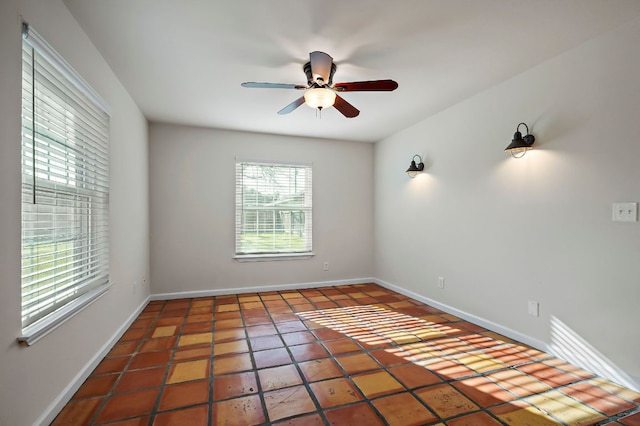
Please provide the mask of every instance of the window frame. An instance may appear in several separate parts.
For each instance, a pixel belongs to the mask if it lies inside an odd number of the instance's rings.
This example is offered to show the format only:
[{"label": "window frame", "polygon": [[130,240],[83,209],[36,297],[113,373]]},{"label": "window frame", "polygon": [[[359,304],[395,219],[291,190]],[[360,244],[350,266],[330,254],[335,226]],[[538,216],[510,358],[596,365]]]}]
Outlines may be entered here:
[{"label": "window frame", "polygon": [[[233,258],[239,262],[253,262],[287,260],[301,260],[308,259],[314,256],[313,247],[313,177],[313,164],[308,162],[277,161],[236,158],[235,165],[235,195],[236,199],[235,218],[235,249]],[[301,228],[305,231],[304,241],[304,249],[299,251],[293,250],[275,250],[271,251],[265,250],[243,250],[240,238],[243,232],[243,217],[247,210],[243,201],[243,185],[244,173],[243,165],[252,165],[262,167],[289,169],[303,169],[305,173],[304,194],[304,205],[297,205],[283,210],[300,212],[304,212],[304,223]],[[275,207],[271,210],[262,208],[262,211],[280,211]],[[272,228],[275,236],[275,223]],[[261,208],[255,205],[255,209]]]},{"label": "window frame", "polygon": [[[44,39],[25,22],[22,26],[23,97],[21,126],[22,132],[22,172],[21,305],[22,324],[21,333],[17,339],[20,343],[31,345],[90,305],[107,292],[112,284],[109,273],[109,157],[110,107],[91,87]],[[54,249],[43,254],[38,251],[49,245]],[[38,281],[45,282],[44,290],[38,288]],[[32,294],[38,294],[35,299],[28,299]]]}]

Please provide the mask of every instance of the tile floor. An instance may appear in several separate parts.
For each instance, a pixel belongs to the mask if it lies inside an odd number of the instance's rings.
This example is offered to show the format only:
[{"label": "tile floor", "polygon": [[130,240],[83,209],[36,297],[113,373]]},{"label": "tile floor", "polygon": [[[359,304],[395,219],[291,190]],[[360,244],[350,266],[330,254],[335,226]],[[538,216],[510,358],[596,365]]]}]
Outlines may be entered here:
[{"label": "tile floor", "polygon": [[640,394],[612,383],[554,357],[374,284],[361,285],[150,302],[54,421],[52,425],[188,425],[360,425],[444,425],[457,426],[524,425],[640,425]]}]

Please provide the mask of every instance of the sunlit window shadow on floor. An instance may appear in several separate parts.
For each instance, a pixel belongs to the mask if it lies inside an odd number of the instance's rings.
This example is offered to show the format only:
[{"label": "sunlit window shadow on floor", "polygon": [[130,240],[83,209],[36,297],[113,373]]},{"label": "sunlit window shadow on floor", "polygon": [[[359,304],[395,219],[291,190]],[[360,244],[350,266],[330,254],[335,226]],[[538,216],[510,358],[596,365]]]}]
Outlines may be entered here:
[{"label": "sunlit window shadow on floor", "polygon": [[[356,340],[365,348],[386,354],[384,361],[387,365],[393,365],[390,355],[412,363],[396,367],[390,366],[388,370],[410,388],[413,383],[421,387],[413,392],[444,419],[476,412],[481,409],[476,403],[487,409],[495,418],[484,419],[488,425],[497,418],[509,425],[594,424],[608,419],[612,412],[607,412],[607,407],[620,412],[636,405],[624,399],[624,389],[543,352],[451,316],[445,322],[440,315],[421,315],[417,317],[372,305],[362,305],[301,312],[297,312],[298,316]],[[572,345],[576,338],[559,328],[560,323],[556,321],[555,339]],[[408,374],[421,378],[414,382],[407,378]]]}]

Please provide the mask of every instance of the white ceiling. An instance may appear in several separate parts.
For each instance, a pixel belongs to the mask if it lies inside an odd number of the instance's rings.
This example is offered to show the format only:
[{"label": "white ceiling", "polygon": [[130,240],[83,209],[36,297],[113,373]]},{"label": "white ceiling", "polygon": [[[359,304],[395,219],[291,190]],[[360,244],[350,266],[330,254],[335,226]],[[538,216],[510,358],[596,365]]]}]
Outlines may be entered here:
[{"label": "white ceiling", "polygon": [[[103,55],[149,120],[234,130],[373,142],[453,105],[581,43],[640,15],[640,0],[321,0],[63,0],[68,8]],[[300,91],[279,89],[250,89],[239,86],[243,81],[307,84],[302,67],[315,49],[332,55],[337,66],[334,83],[391,78],[400,84],[395,92],[343,93],[342,97],[362,111],[359,117],[348,120],[331,107],[323,112],[319,120],[313,110],[303,105],[288,115],[279,116],[276,112],[300,96]]]}]

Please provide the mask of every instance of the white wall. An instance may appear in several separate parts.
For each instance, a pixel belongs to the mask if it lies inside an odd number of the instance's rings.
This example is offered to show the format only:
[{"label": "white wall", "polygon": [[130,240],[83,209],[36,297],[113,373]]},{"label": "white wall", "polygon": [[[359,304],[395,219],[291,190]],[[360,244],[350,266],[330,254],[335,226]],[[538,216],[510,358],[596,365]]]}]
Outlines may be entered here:
[{"label": "white wall", "polygon": [[[373,145],[369,144],[224,131],[153,123],[150,127],[150,144],[151,268],[154,294],[228,289],[234,291],[250,287],[274,285],[288,285],[370,277],[372,269]],[[313,162],[313,251],[316,255],[311,260],[300,260],[238,263],[234,260],[235,204],[235,157],[265,160]],[[323,271],[322,262],[329,262],[329,271]]]},{"label": "white wall", "polygon": [[[148,193],[147,126],[142,114],[60,0],[3,0],[0,6],[0,168],[0,281],[0,426],[30,425],[40,420],[49,423],[47,415],[56,412],[74,380],[111,339],[148,296],[148,287],[134,294],[133,281],[149,275],[148,230]],[[116,283],[106,295],[31,347],[19,347],[16,341],[21,329],[20,296],[20,176],[21,46],[20,14],[106,99],[112,108],[111,132],[111,277]]]},{"label": "white wall", "polygon": [[[612,223],[611,203],[618,201],[640,201],[640,141],[637,133],[640,120],[640,20],[636,21],[564,54],[376,144],[375,156],[375,277],[550,345],[555,351],[598,372],[615,376],[610,370],[612,364],[638,378],[640,370],[640,223]],[[536,138],[535,150],[516,160],[503,152],[520,121],[526,121]],[[402,173],[415,153],[427,156],[427,172],[412,180]],[[540,318],[527,315],[527,300],[540,302]],[[437,289],[437,277],[445,277],[445,289]]]}]

